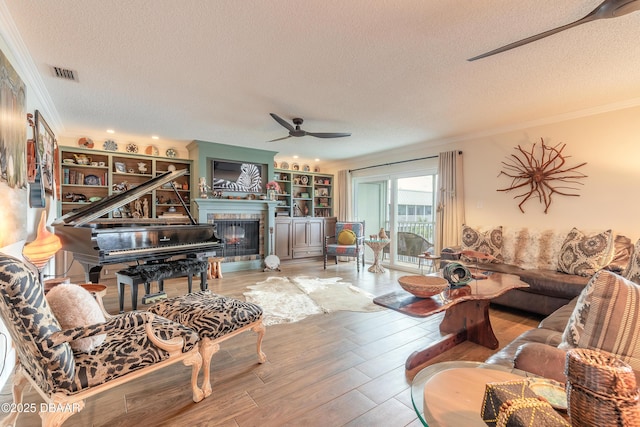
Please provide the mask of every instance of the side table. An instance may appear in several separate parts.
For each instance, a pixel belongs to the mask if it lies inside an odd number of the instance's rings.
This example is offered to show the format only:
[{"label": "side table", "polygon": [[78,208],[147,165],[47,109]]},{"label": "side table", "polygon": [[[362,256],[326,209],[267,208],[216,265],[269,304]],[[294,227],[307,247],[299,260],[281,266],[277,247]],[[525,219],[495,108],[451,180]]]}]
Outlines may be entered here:
[{"label": "side table", "polygon": [[421,422],[426,426],[444,426],[487,427],[481,416],[481,411],[486,383],[514,380],[520,380],[525,377],[534,375],[524,371],[497,365],[466,361],[452,361],[434,364],[425,368],[418,373],[413,380],[411,388],[411,397],[414,408]]},{"label": "side table", "polygon": [[427,261],[431,261],[430,262],[428,266],[429,267],[427,273],[434,273],[438,270],[436,267],[436,262],[440,260],[442,258],[439,256],[433,255],[425,253],[425,254],[418,255],[419,267],[422,275],[423,273],[422,268],[422,262],[423,260]]},{"label": "side table", "polygon": [[365,240],[364,243],[372,249],[374,256],[374,260],[373,264],[369,267],[368,271],[375,273],[384,273],[385,271],[384,267],[381,265],[380,258],[381,253],[384,247],[390,243],[390,240],[386,239],[382,239],[378,240]]}]

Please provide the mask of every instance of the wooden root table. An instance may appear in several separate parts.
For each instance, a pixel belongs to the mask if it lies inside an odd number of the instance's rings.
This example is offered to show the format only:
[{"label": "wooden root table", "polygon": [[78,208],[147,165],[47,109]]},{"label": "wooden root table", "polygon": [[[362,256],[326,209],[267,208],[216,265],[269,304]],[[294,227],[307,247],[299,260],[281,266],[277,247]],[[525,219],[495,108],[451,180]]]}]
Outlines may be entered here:
[{"label": "wooden root table", "polygon": [[[413,352],[408,358],[405,364],[407,377],[411,378],[433,358],[467,340],[491,349],[498,349],[499,343],[491,326],[489,314],[489,307],[491,300],[514,288],[525,288],[529,286],[520,280],[518,276],[514,275],[498,273],[489,273],[485,280],[474,280],[467,285],[450,288],[439,294],[426,298],[419,298],[403,290],[397,291],[375,298],[374,303],[414,317],[427,317],[440,312],[446,312],[440,326],[440,332],[444,334],[441,340],[434,343],[425,349]],[[421,277],[426,279],[428,276],[415,276],[417,281]]]},{"label": "wooden root table", "polygon": [[373,252],[374,256],[374,260],[373,264],[369,267],[368,271],[375,273],[384,273],[385,271],[384,267],[381,264],[380,256],[384,247],[390,243],[390,240],[382,239],[380,240],[364,240],[365,244],[371,248]]}]

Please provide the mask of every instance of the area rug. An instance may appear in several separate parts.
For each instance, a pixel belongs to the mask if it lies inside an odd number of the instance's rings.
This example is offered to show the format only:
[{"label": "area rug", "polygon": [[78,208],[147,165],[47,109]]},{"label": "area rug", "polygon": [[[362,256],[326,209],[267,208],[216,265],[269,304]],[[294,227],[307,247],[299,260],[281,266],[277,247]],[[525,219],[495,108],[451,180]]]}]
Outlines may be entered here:
[{"label": "area rug", "polygon": [[265,312],[263,320],[265,325],[296,322],[314,314],[329,313],[340,310],[349,311],[369,312],[383,310],[383,307],[373,304],[373,296],[347,282],[342,282],[342,278],[338,277],[328,278],[320,278],[304,276],[292,277],[277,277],[273,276],[264,281],[248,287],[249,291],[243,293],[247,301],[260,305]]}]

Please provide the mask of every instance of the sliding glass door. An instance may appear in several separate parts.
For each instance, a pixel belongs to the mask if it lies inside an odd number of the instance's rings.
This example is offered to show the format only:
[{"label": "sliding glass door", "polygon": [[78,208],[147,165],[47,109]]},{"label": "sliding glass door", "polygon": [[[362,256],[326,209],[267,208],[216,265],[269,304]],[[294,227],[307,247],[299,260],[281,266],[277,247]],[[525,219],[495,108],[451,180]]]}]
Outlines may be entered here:
[{"label": "sliding glass door", "polygon": [[[354,178],[354,209],[357,219],[365,221],[366,236],[379,233],[382,228],[392,241],[384,251],[383,264],[395,268],[415,272],[419,271],[420,261],[419,255],[433,250],[435,231],[435,192],[437,177],[434,172],[425,174],[423,170],[412,173],[403,172],[384,176],[358,177]],[[372,252],[367,247],[366,258],[369,263],[373,258]]]}]

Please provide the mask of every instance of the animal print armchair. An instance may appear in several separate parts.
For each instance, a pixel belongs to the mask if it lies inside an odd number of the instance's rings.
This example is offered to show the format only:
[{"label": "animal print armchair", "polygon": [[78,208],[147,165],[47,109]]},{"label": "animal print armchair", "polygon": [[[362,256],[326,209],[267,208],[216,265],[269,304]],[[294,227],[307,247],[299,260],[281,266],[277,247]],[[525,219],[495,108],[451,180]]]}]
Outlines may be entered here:
[{"label": "animal print armchair", "polygon": [[338,257],[352,257],[356,258],[357,271],[360,272],[360,257],[364,268],[364,221],[362,222],[336,222],[335,235],[325,237],[324,251],[324,269],[326,269],[328,256],[334,256],[336,264]]},{"label": "animal print armchair", "polygon": [[[22,261],[0,253],[0,315],[12,338],[17,357],[13,380],[13,395],[15,404],[21,403],[23,389],[29,382],[36,388],[48,407],[59,407],[72,409],[58,412],[41,412],[42,426],[59,426],[69,417],[83,408],[85,398],[177,362],[181,362],[192,367],[191,378],[192,398],[196,403],[203,399],[203,392],[197,385],[197,377],[203,362],[198,351],[198,335],[193,330],[160,316],[147,312],[131,312],[113,317],[106,314],[106,322],[63,330],[44,294],[42,286],[33,271]],[[78,339],[104,335],[104,342],[87,352],[72,350],[71,343]],[[19,412],[14,412],[0,422],[1,425],[14,425]]]}]

